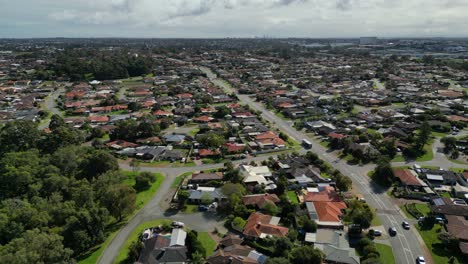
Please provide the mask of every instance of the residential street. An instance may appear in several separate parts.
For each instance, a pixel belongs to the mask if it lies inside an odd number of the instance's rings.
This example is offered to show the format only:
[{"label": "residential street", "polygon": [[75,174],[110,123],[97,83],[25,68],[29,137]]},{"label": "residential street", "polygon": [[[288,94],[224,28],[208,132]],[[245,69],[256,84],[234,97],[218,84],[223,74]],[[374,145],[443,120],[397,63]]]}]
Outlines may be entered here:
[{"label": "residential street", "polygon": [[[43,109],[52,113],[53,114],[62,115],[61,111],[56,106],[56,102],[55,102],[59,96],[65,92],[65,88],[61,87],[60,87],[50,95],[46,97],[44,102]],[[50,120],[48,120],[48,121],[42,124],[38,127],[41,131],[49,126]]]}]

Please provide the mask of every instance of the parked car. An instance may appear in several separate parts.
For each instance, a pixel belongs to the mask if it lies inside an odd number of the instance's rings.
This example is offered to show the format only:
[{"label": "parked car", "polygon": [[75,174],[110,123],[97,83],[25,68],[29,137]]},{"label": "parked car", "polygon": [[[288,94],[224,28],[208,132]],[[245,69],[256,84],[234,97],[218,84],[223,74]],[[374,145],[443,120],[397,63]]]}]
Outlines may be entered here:
[{"label": "parked car", "polygon": [[199,205],[198,208],[199,211],[208,211],[209,207],[208,207],[204,205]]},{"label": "parked car", "polygon": [[405,229],[410,229],[410,226],[408,222],[404,221],[403,220],[402,227]]},{"label": "parked car", "polygon": [[374,236],[380,236],[382,235],[382,231],[381,231],[377,229],[371,229],[370,231],[369,229],[369,233]]},{"label": "parked car", "polygon": [[422,256],[418,256],[416,260],[417,263],[420,264],[425,264],[426,262],[425,263],[425,258]]},{"label": "parked car", "polygon": [[185,225],[183,222],[173,221],[172,224],[173,227],[180,228],[184,227]]},{"label": "parked car", "polygon": [[395,236],[397,233],[397,231],[395,227],[390,227],[389,229],[389,233],[391,236]]}]

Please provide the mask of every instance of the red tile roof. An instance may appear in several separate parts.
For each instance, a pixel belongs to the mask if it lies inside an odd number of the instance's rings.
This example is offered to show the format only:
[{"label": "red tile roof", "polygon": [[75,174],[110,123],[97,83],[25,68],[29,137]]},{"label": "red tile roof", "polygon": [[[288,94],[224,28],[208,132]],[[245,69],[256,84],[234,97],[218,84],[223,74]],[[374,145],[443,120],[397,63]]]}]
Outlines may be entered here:
[{"label": "red tile roof", "polygon": [[341,139],[348,137],[346,135],[333,132],[332,132],[328,134],[328,137],[332,138]]},{"label": "red tile roof", "polygon": [[332,187],[327,186],[324,191],[318,192],[309,192],[305,195],[304,196],[304,202],[340,202],[342,201],[340,197],[335,191]]},{"label": "red tile roof", "polygon": [[313,202],[319,221],[334,222],[340,222],[340,218],[343,214],[341,210],[347,208],[346,204],[343,202]]},{"label": "red tile roof", "polygon": [[198,153],[199,156],[204,157],[209,156],[213,156],[220,155],[220,151],[218,150],[212,151],[214,150],[206,149],[200,149]]},{"label": "red tile roof", "polygon": [[280,226],[269,224],[273,216],[261,214],[263,213],[254,212],[250,215],[244,228],[243,234],[247,236],[253,237],[257,237],[257,238],[261,236],[261,234],[265,234],[278,237],[282,237],[286,236],[289,230],[288,228]]}]

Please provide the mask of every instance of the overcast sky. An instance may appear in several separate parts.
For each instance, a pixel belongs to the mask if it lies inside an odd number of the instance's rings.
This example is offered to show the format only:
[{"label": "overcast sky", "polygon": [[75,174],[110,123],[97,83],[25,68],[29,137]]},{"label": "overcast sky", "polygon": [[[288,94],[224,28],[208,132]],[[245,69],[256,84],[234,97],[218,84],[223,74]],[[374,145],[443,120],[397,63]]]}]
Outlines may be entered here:
[{"label": "overcast sky", "polygon": [[160,37],[250,37],[267,35],[274,37],[351,37],[367,36],[390,37],[468,37],[468,0],[0,0],[0,37]]}]

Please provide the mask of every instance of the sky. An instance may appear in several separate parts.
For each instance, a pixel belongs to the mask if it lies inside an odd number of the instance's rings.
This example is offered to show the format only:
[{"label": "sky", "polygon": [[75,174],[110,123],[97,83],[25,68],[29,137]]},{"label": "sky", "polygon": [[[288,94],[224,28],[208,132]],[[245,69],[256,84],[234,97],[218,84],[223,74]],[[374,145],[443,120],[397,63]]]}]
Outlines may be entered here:
[{"label": "sky", "polygon": [[13,0],[0,0],[0,38],[61,37],[134,37],[157,38],[210,38],[266,36],[277,37],[343,38],[366,36],[389,37],[468,37],[468,0]]}]

